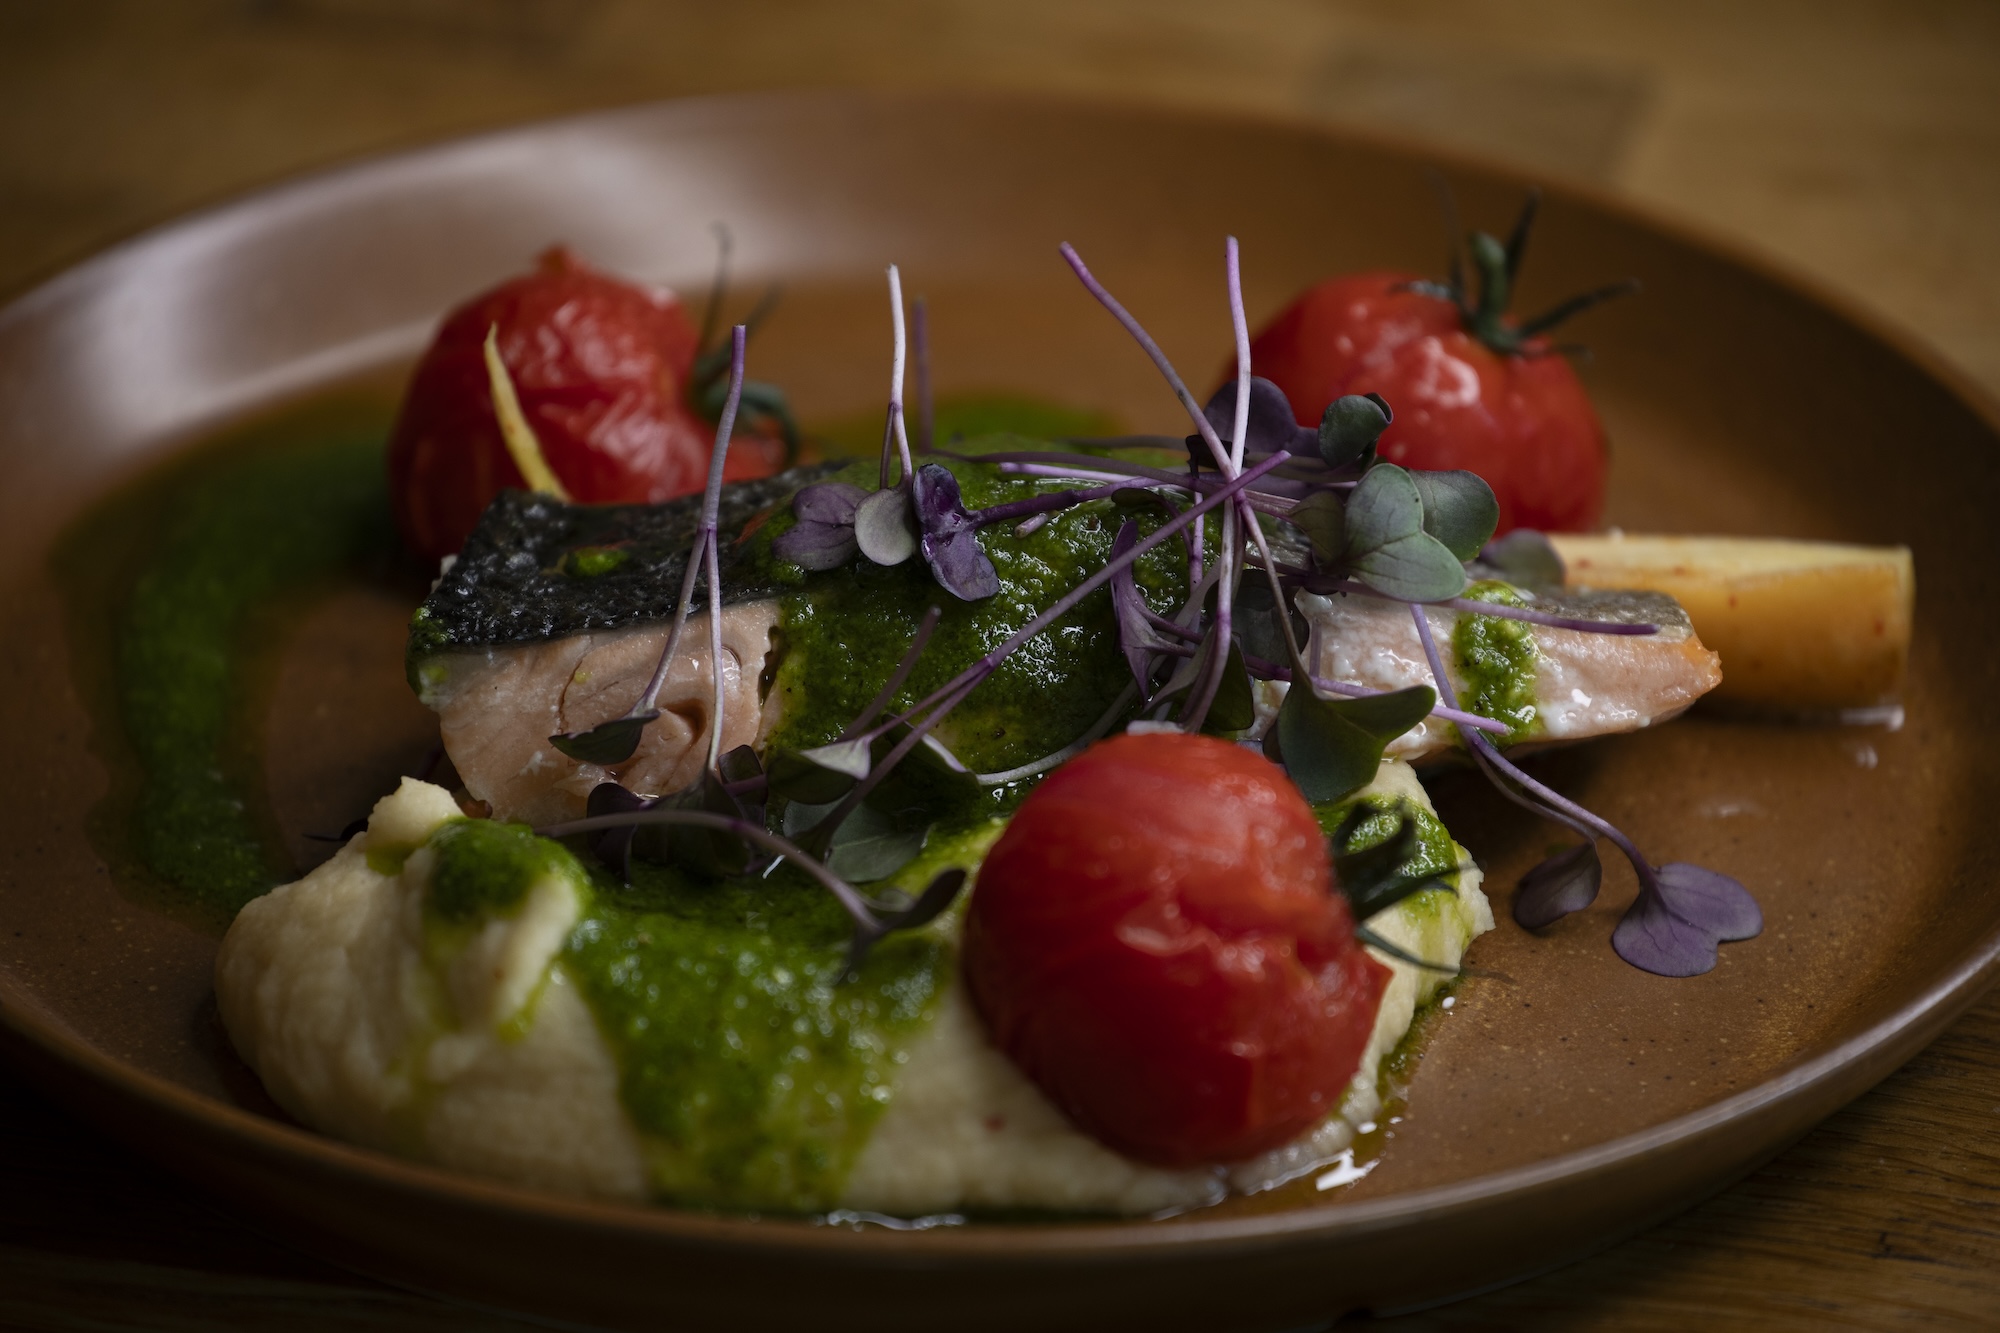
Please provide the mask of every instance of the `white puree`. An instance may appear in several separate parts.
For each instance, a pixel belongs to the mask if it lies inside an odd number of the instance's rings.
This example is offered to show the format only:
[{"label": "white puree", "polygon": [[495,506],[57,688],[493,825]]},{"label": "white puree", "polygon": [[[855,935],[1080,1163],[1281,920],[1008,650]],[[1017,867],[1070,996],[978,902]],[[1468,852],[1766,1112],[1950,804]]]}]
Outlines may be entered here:
[{"label": "white puree", "polygon": [[[343,1139],[476,1173],[567,1192],[639,1200],[650,1194],[640,1138],[618,1098],[618,1072],[581,995],[556,959],[580,910],[574,889],[557,876],[542,881],[513,916],[488,920],[467,942],[444,949],[426,937],[423,907],[431,853],[416,848],[459,810],[442,789],[408,779],[373,812],[368,830],[305,878],[250,903],[236,919],[217,957],[217,988],[223,1020],[237,1048],[281,1105],[306,1124]],[[1144,1213],[1193,1204],[1287,1180],[1338,1155],[1379,1108],[1377,1070],[1444,976],[1379,956],[1393,971],[1366,1055],[1339,1113],[1299,1140],[1251,1162],[1210,1170],[1166,1171],[1129,1160],[1079,1132],[988,1042],[960,987],[952,988],[933,1027],[914,1043],[888,1108],[850,1175],[841,1203],[851,1208],[910,1215],[970,1207],[1027,1207]],[[1468,868],[1456,895],[1434,890],[1371,919],[1374,931],[1412,953],[1449,967],[1493,920],[1476,868]],[[1370,790],[1430,804],[1407,764],[1389,760]]]}]

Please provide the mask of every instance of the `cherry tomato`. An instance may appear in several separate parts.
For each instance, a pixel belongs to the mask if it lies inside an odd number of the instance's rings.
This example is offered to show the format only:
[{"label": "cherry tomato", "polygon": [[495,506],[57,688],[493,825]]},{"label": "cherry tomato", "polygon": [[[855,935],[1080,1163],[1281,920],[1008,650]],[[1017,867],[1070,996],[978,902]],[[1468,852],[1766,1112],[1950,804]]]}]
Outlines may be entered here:
[{"label": "cherry tomato", "polygon": [[1575,372],[1542,333],[1576,312],[1633,287],[1620,283],[1565,303],[1542,317],[1519,323],[1506,314],[1506,304],[1536,205],[1532,195],[1509,243],[1475,234],[1468,248],[1481,287],[1476,301],[1467,299],[1455,277],[1450,287],[1401,273],[1373,272],[1334,278],[1306,291],[1256,335],[1251,347],[1252,366],[1286,392],[1301,425],[1316,426],[1327,405],[1344,394],[1377,392],[1390,404],[1395,418],[1377,442],[1381,458],[1413,469],[1474,471],[1490,484],[1500,505],[1499,534],[1520,527],[1569,532],[1595,527],[1602,513],[1606,467],[1605,432]]},{"label": "cherry tomato", "polygon": [[1053,773],[1022,805],[984,863],[968,910],[963,957],[971,994],[995,1041],[1079,1127],[1126,1155],[1168,1167],[1241,1160],[1294,1139],[1334,1110],[1359,1065],[1389,973],[1356,943],[1346,900],[1336,891],[1323,835],[1304,799],[1280,769],[1244,747],[1206,736],[1125,735],[1100,743]]},{"label": "cherry tomato", "polygon": [[[486,506],[501,489],[525,484],[502,438],[492,404],[483,344],[492,327],[522,407],[553,473],[578,502],[655,502],[698,491],[704,486],[714,429],[690,407],[688,382],[697,356],[697,332],[672,293],[619,280],[592,269],[560,246],[542,255],[535,270],[482,294],[450,313],[416,369],[391,438],[388,466],[396,517],[407,545],[428,560],[457,551]],[[783,466],[784,446],[774,433],[740,430],[732,441],[726,474],[731,479],[769,475]]]}]

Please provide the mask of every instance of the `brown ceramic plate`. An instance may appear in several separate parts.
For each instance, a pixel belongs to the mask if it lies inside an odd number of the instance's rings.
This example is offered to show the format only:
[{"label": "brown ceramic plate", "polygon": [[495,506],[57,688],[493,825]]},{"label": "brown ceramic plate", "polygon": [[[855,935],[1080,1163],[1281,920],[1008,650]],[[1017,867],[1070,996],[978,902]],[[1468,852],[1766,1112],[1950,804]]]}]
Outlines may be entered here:
[{"label": "brown ceramic plate", "polygon": [[[1924,582],[1906,725],[1897,731],[1755,725],[1702,715],[1546,760],[1545,771],[1665,859],[1693,859],[1735,873],[1760,896],[1769,925],[1701,979],[1664,981],[1621,965],[1606,940],[1633,887],[1614,873],[1598,907],[1535,938],[1504,922],[1472,954],[1482,971],[1440,1021],[1375,1173],[1337,1195],[1300,1187],[1168,1222],[957,1226],[915,1234],[588,1204],[461,1178],[346,1147],[285,1122],[226,1048],[209,995],[214,938],[121,895],[87,832],[116,740],[91,720],[102,652],[69,631],[50,548],[63,527],[110,488],[231,423],[358,380],[390,385],[443,309],[562,238],[606,266],[696,289],[709,272],[713,220],[733,227],[746,286],[783,278],[786,304],[755,346],[757,374],[787,384],[808,419],[874,407],[885,380],[884,262],[930,298],[941,387],[1018,389],[1111,411],[1135,429],[1185,430],[1155,374],[1056,260],[1056,243],[1074,241],[1197,383],[1219,369],[1227,346],[1221,238],[1242,237],[1253,319],[1317,277],[1366,265],[1433,269],[1442,245],[1421,154],[1310,129],[1073,104],[938,97],[799,95],[674,104],[532,127],[377,161],[264,193],[135,239],[0,311],[0,549],[5,555],[0,723],[15,758],[0,777],[0,1049],[61,1101],[305,1247],[396,1282],[585,1323],[930,1327],[1298,1325],[1348,1309],[1435,1301],[1550,1266],[1651,1223],[1736,1178],[1907,1059],[1979,994],[2000,955],[2000,891],[1976,837],[2000,799],[2000,769],[1976,728],[2000,691],[1987,520],[2000,509],[2000,419],[1923,355],[1788,280],[1598,197],[1553,191],[1528,268],[1525,306],[1630,273],[1646,294],[1588,317],[1589,379],[1615,441],[1611,520],[1633,529],[1758,533],[1913,545]],[[424,744],[424,720],[399,681],[401,592],[355,585],[295,623],[270,685],[270,799],[291,830],[339,824]],[[1452,829],[1486,865],[1497,901],[1550,838],[1468,781],[1437,784]],[[1469,164],[1446,164],[1472,220],[1496,228],[1510,216],[1521,182]],[[350,410],[379,423],[387,402],[380,387]]]}]

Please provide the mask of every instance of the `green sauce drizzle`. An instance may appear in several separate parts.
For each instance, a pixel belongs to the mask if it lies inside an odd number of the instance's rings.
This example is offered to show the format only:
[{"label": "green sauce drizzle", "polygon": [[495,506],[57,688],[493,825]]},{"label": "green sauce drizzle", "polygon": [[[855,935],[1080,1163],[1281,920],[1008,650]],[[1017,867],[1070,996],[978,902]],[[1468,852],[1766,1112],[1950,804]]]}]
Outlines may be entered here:
[{"label": "green sauce drizzle", "polygon": [[[1395,833],[1400,818],[1407,817],[1414,823],[1417,835],[1415,850],[1397,869],[1399,875],[1417,877],[1437,876],[1455,888],[1459,861],[1457,845],[1437,816],[1410,801],[1379,795],[1370,795],[1339,802],[1314,806],[1315,817],[1329,838],[1339,838],[1342,824],[1352,809],[1361,808],[1369,813],[1333,848],[1337,855],[1350,855],[1381,844]],[[1453,888],[1431,888],[1403,900],[1406,911],[1435,913]]]},{"label": "green sauce drizzle", "polygon": [[[1460,705],[1469,711],[1509,724],[1508,741],[1521,739],[1535,731],[1539,715],[1535,690],[1538,656],[1531,625],[1521,621],[1467,613],[1459,617],[1452,636],[1458,669],[1469,690]],[[1514,607],[1525,606],[1525,600],[1509,585],[1493,580],[1473,584],[1464,595],[1469,599]]]},{"label": "green sauce drizzle", "polygon": [[[929,606],[941,606],[944,616],[894,707],[911,705],[993,649],[1105,562],[1122,521],[1135,516],[1144,534],[1164,520],[1156,506],[1125,510],[1105,499],[1062,511],[1024,539],[1003,523],[983,530],[981,542],[1000,574],[1002,589],[994,598],[966,604],[940,588],[919,556],[886,569],[859,558],[838,569],[808,576],[792,570],[799,591],[784,598],[781,626],[787,653],[774,679],[785,709],[774,743],[799,749],[829,742],[872,698],[898,663]],[[1101,589],[1007,659],[950,717],[940,737],[974,771],[999,771],[1027,763],[1072,743],[1099,718],[1131,679],[1119,650],[1109,590]],[[1185,548],[1170,540],[1140,559],[1135,580],[1154,610],[1168,614],[1187,596]],[[966,508],[976,509],[1032,496],[1045,488],[1001,475],[991,466],[940,459],[958,478]],[[1039,447],[1036,441],[1000,436],[957,446],[963,452]],[[838,479],[873,488],[877,465],[858,463]],[[791,526],[789,509],[767,523],[754,540],[768,542]]]},{"label": "green sauce drizzle", "polygon": [[382,467],[380,412],[338,405],[253,431],[237,445],[170,468],[97,506],[67,532],[55,551],[56,572],[72,598],[71,631],[76,654],[95,659],[78,672],[100,715],[93,742],[114,772],[114,795],[92,821],[93,838],[110,861],[140,882],[161,883],[201,917],[223,917],[292,874],[264,802],[260,732],[271,645],[288,611],[342,572],[385,562],[395,550]]},{"label": "green sauce drizzle", "polygon": [[433,917],[448,924],[462,924],[488,913],[503,915],[520,905],[536,882],[550,875],[567,876],[580,883],[587,877],[573,855],[559,843],[535,835],[527,825],[468,819],[450,821],[433,834],[428,844],[437,854],[427,905]]},{"label": "green sauce drizzle", "polygon": [[[829,1207],[886,1103],[909,1042],[925,1029],[950,979],[955,953],[940,929],[891,936],[872,950],[858,978],[841,982],[851,922],[827,893],[787,864],[770,875],[703,883],[674,869],[641,862],[629,889],[600,874],[592,904],[572,935],[565,963],[580,981],[622,1071],[621,1097],[643,1135],[656,1189],[662,1197],[691,1204],[804,1212]],[[946,865],[975,866],[1000,827],[992,822],[935,844],[890,882],[913,893]]]}]

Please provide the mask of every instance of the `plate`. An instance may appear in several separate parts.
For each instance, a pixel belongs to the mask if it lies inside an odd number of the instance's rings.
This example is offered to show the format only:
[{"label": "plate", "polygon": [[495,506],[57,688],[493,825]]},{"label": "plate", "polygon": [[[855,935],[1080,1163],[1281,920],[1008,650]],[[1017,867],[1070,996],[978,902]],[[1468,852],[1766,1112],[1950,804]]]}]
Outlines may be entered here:
[{"label": "plate", "polygon": [[[301,1246],[394,1283],[587,1324],[923,1328],[1284,1326],[1446,1299],[1549,1267],[1650,1224],[1746,1173],[1915,1052],[1981,993],[2000,957],[2000,892],[1978,837],[2000,795],[2000,761],[1976,730],[2000,688],[1983,534],[2000,499],[2000,413],[1914,347],[1789,278],[1615,202],[1569,187],[1551,190],[1525,276],[1524,307],[1631,274],[1646,292],[1578,323],[1594,354],[1584,370],[1614,440],[1610,520],[1636,530],[1754,533],[1913,545],[1923,581],[1905,722],[1898,730],[1770,725],[1705,715],[1541,760],[1545,775],[1631,832],[1654,857],[1714,864],[1758,893],[1768,928],[1698,980],[1660,980],[1618,963],[1607,937],[1634,886],[1614,872],[1598,905],[1536,937],[1505,923],[1479,943],[1453,1009],[1439,1017],[1375,1169],[1355,1185],[1320,1193],[1311,1181],[1168,1221],[978,1224],[901,1231],[583,1203],[459,1177],[331,1142],[287,1122],[228,1050],[210,993],[214,935],[122,893],[90,837],[117,737],[92,724],[103,646],[66,614],[56,540],[88,505],[200,440],[315,397],[379,424],[395,381],[442,311],[561,239],[603,266],[699,291],[711,270],[714,222],[734,233],[742,292],[781,280],[784,304],[754,345],[754,373],[786,384],[806,419],[874,410],[887,387],[886,262],[929,299],[940,390],[1012,389],[1112,412],[1132,429],[1183,431],[1171,394],[1055,256],[1071,240],[1197,384],[1218,373],[1229,346],[1221,241],[1241,237],[1253,321],[1318,276],[1367,266],[1435,270],[1445,247],[1426,173],[1442,166],[1476,225],[1505,226],[1524,183],[1492,169],[1315,128],[1090,104],[977,96],[817,93],[674,103],[538,125],[364,163],[265,192],[147,234],[57,278],[0,312],[1,723],[17,754],[0,776],[0,1052],[75,1112]],[[331,823],[389,782],[424,722],[400,687],[398,594],[355,586],[294,622],[271,685],[269,793],[296,829]],[[1486,866],[1498,902],[1551,838],[1469,780],[1446,776],[1434,788],[1452,830]]]}]

